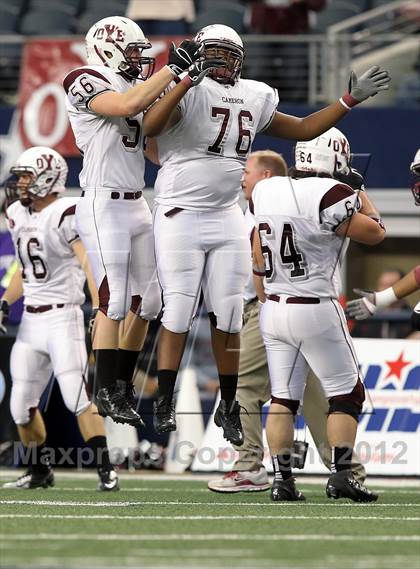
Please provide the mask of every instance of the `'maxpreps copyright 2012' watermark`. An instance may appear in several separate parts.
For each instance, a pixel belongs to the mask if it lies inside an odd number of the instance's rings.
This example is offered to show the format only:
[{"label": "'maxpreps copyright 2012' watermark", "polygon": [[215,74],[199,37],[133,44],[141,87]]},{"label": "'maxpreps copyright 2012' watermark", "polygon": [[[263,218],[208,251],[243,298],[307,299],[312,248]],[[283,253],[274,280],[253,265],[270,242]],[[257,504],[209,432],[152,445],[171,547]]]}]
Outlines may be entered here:
[{"label": "'maxpreps copyright 2012' watermark", "polygon": [[[20,464],[27,466],[39,462],[53,466],[73,468],[93,467],[101,463],[103,455],[107,449],[98,449],[95,453],[90,447],[71,447],[67,448],[46,446],[39,453],[34,446],[26,448],[20,443],[15,442],[13,449],[14,465]],[[189,440],[183,440],[166,450],[169,459],[183,465],[187,468],[193,461],[207,467],[211,465],[214,470],[225,470],[227,466],[231,466],[237,457],[236,451],[230,446],[216,448],[212,447],[203,447],[197,450]],[[364,464],[372,463],[387,465],[407,465],[408,446],[406,442],[402,441],[387,442],[383,441],[373,444],[366,441],[359,441],[356,445],[354,451],[360,461]],[[125,448],[113,447],[108,450],[112,464],[120,464],[125,463],[130,468],[141,468],[144,464],[144,454],[139,447]],[[310,447],[307,450],[305,465],[312,465],[321,463],[320,454],[328,457],[330,452],[328,447],[317,449]],[[264,458],[270,458],[269,448],[264,448]],[[249,452],[249,460],[253,460],[252,452]]]}]

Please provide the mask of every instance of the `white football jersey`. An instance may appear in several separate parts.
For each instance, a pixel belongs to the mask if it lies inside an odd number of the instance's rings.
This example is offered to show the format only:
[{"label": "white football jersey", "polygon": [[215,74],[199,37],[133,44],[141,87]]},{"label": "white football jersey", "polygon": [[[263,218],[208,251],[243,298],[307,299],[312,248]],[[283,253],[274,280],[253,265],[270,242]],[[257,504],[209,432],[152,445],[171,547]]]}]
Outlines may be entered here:
[{"label": "white football jersey", "polygon": [[77,146],[83,155],[83,168],[80,174],[80,187],[91,189],[112,189],[134,191],[141,190],[144,186],[144,170],[143,137],[141,125],[143,113],[138,114],[134,117],[109,117],[96,114],[90,110],[90,104],[95,97],[107,91],[124,92],[133,87],[134,82],[129,82],[120,74],[104,66],[92,65],[78,68],[70,72],[63,80],[63,85],[66,92],[66,105]]},{"label": "white football jersey", "polygon": [[257,182],[252,195],[252,202],[256,223],[261,240],[262,250],[265,260],[266,275],[264,281],[265,290],[267,294],[337,298],[341,291],[340,263],[347,246],[347,240],[335,234],[335,230],[360,209],[360,202],[356,193],[348,186],[332,179],[315,177],[299,179],[284,177],[273,177]]},{"label": "white football jersey", "polygon": [[85,299],[83,288],[85,280],[85,275],[72,248],[72,243],[79,239],[75,225],[75,209],[78,198],[63,197],[55,201],[39,212],[34,212],[17,201],[10,205],[7,211],[9,227],[15,247],[17,259],[22,273],[25,305],[38,306],[54,304],[82,304]]},{"label": "white football jersey", "polygon": [[270,124],[278,104],[278,96],[276,91],[264,83],[250,80],[241,79],[233,85],[223,85],[210,78],[205,78],[199,85],[189,90],[180,101],[180,109],[183,117],[174,127],[157,138],[160,168],[155,186],[155,199],[158,204],[200,211],[229,207],[238,201],[244,164],[251,150],[252,143],[257,133],[263,130]]}]

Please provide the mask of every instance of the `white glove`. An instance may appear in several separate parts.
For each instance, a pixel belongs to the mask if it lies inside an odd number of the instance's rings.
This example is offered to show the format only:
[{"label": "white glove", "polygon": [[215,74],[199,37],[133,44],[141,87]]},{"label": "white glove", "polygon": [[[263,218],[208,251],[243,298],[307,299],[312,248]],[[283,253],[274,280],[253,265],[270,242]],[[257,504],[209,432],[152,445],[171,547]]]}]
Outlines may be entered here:
[{"label": "white glove", "polygon": [[357,320],[363,320],[368,318],[374,314],[378,308],[375,303],[375,292],[363,289],[353,289],[354,293],[362,297],[362,298],[349,301],[346,306],[346,314],[349,318],[353,318]]}]

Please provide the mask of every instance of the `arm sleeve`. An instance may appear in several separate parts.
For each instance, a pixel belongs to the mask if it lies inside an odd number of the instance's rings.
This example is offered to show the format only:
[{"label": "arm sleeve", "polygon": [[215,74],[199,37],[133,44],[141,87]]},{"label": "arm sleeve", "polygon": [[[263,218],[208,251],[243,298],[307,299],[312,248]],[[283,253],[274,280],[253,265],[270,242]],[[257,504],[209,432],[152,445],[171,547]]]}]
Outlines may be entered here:
[{"label": "arm sleeve", "polygon": [[103,93],[109,91],[114,91],[111,84],[107,78],[98,71],[93,69],[81,68],[73,71],[68,74],[63,81],[63,86],[66,92],[69,101],[76,109],[94,113],[90,109],[90,105],[94,98]]},{"label": "arm sleeve", "polygon": [[76,241],[80,238],[77,231],[76,227],[75,218],[75,212],[76,206],[72,205],[62,212],[58,227],[59,234],[61,238],[66,244],[71,245],[75,241]]},{"label": "arm sleeve", "polygon": [[266,88],[264,93],[262,94],[264,101],[262,105],[262,111],[257,127],[257,132],[263,132],[269,126],[273,119],[279,103],[279,98],[277,90],[265,85]]},{"label": "arm sleeve", "polygon": [[355,213],[359,211],[361,207],[360,201],[354,190],[345,184],[337,184],[326,191],[321,200],[319,206],[319,216],[321,229],[330,232],[335,232],[338,227],[350,219]]}]

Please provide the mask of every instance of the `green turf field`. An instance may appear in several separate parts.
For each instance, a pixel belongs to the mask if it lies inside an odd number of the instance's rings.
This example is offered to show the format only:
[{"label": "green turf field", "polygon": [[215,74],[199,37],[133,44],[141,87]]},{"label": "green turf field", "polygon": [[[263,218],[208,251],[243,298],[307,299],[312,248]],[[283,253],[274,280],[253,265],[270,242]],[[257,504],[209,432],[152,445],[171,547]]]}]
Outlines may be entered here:
[{"label": "green turf field", "polygon": [[[65,476],[57,474],[55,489],[29,491],[0,490],[0,567],[191,567],[225,567],[371,569],[415,569],[420,567],[420,488],[404,487],[378,488],[381,497],[375,505],[356,505],[347,501],[334,502],[326,499],[322,485],[303,483],[299,485],[306,495],[308,502],[296,504],[272,504],[267,493],[226,495],[208,492],[204,480],[164,480],[159,478],[135,479],[129,475],[122,476],[122,491],[108,494],[95,492],[96,480],[78,476]],[[5,481],[7,472],[2,471],[0,481]]]}]

